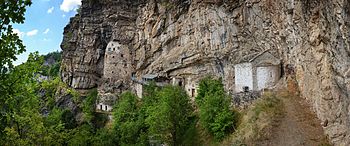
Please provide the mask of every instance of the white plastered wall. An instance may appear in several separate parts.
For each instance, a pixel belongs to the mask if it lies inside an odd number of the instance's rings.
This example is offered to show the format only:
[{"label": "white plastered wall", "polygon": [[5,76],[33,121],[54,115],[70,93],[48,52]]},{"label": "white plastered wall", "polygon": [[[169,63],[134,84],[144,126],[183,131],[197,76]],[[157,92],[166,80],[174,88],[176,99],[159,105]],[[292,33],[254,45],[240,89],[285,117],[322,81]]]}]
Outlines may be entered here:
[{"label": "white plastered wall", "polygon": [[243,63],[235,65],[235,91],[238,92],[242,92],[244,86],[248,86],[251,91],[253,88],[253,77],[252,64],[250,63]]},{"label": "white plastered wall", "polygon": [[278,81],[280,76],[280,68],[277,66],[265,66],[263,67],[257,67],[257,89],[260,90],[273,87]]}]

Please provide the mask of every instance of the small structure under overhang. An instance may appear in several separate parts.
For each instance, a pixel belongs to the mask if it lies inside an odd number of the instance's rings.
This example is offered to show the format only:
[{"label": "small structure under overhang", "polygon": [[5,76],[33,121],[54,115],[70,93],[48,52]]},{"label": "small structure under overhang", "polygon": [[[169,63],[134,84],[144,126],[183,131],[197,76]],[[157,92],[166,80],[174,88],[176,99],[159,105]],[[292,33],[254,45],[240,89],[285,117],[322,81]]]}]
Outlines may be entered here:
[{"label": "small structure under overhang", "polygon": [[252,58],[247,62],[240,63],[235,65],[235,91],[238,92],[242,92],[245,90],[251,90],[258,91],[264,89],[272,88],[277,83],[280,78],[281,74],[281,61],[277,58],[267,51],[265,51],[261,53]]}]

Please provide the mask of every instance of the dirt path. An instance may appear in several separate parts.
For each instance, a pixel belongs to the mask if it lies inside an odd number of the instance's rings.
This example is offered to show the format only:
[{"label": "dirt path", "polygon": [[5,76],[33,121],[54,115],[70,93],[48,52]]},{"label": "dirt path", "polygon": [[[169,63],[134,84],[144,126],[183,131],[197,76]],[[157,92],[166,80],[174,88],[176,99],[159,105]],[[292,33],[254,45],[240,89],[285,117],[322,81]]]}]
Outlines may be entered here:
[{"label": "dirt path", "polygon": [[325,136],[324,136],[322,128],[319,121],[303,99],[299,97],[285,97],[281,98],[283,102],[284,106],[284,116],[274,124],[275,126],[271,129],[271,133],[270,137],[266,139],[257,145],[276,146],[312,146],[327,145],[327,141]]}]

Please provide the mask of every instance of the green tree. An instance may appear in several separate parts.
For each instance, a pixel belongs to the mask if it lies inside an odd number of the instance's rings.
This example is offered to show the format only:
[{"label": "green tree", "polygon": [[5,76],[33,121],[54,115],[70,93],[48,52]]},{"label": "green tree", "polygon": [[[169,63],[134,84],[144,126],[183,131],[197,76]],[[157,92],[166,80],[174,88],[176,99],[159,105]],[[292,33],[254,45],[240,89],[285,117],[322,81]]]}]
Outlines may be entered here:
[{"label": "green tree", "polygon": [[93,136],[94,138],[93,131],[94,133],[92,125],[86,124],[81,125],[81,126],[74,129],[70,132],[70,139],[68,141],[68,145],[71,146],[86,146],[90,145],[93,141]]},{"label": "green tree", "polygon": [[[59,72],[61,64],[61,52],[55,51],[57,52],[51,52],[46,55],[42,55],[44,56],[44,66],[42,68],[41,74],[50,78],[54,78],[59,76]],[[52,64],[45,64],[47,63],[54,63]]]},{"label": "green tree", "polygon": [[4,94],[1,95],[3,102],[0,103],[0,108],[2,115],[1,119],[5,134],[1,137],[11,144],[35,144],[41,142],[36,138],[40,137],[44,130],[43,123],[43,119],[39,112],[40,106],[39,98],[36,91],[37,91],[39,87],[38,82],[37,73],[40,68],[42,62],[42,58],[36,53],[34,54],[30,54],[27,62],[16,67],[8,73],[8,78],[4,79],[2,83],[3,87],[4,88],[0,88],[0,92]]},{"label": "green tree", "polygon": [[13,77],[10,77],[9,71],[14,67],[12,63],[17,59],[16,56],[25,51],[24,46],[18,35],[13,32],[12,24],[17,23],[24,23],[24,13],[27,6],[31,5],[31,0],[25,0],[11,1],[7,0],[5,1],[1,1],[0,6],[0,96],[0,135],[0,139],[4,137],[4,130],[8,125],[8,118],[9,114],[7,112],[11,110],[13,107],[12,105],[7,105],[8,100],[9,96],[13,97],[15,93],[13,90],[7,90],[16,85],[17,79],[11,81],[9,78],[13,79]]},{"label": "green tree", "polygon": [[199,116],[201,124],[212,134],[214,135],[215,139],[220,140],[223,138],[234,129],[237,122],[238,117],[237,113],[230,109],[230,99],[225,93],[223,86],[222,81],[213,79],[210,76],[201,80],[199,86],[199,92],[196,98],[196,102],[199,108]]},{"label": "green tree", "polygon": [[65,85],[58,76],[54,78],[47,80],[45,80],[41,81],[40,86],[40,90],[38,91],[42,94],[41,103],[41,107],[45,108],[49,110],[51,110],[54,108],[55,104],[55,97],[57,92],[60,88],[65,86]]},{"label": "green tree", "polygon": [[148,108],[150,106],[152,106],[158,103],[159,101],[159,96],[158,98],[157,94],[161,89],[160,87],[156,86],[156,83],[155,82],[151,82],[147,85],[143,86],[144,88],[143,93],[142,104],[143,102],[143,107]]},{"label": "green tree", "polygon": [[93,140],[92,145],[97,146],[109,146],[116,145],[116,142],[114,138],[115,136],[112,131],[112,130],[105,128],[100,128],[102,129],[98,129],[93,137]]},{"label": "green tree", "polygon": [[159,102],[153,106],[148,108],[147,113],[148,111],[148,116],[146,120],[146,124],[149,125],[149,134],[152,140],[159,140],[160,142],[164,142],[170,145],[180,145],[183,140],[183,135],[185,134],[188,127],[190,123],[190,118],[193,112],[188,95],[186,93],[183,89],[177,86],[167,86],[158,92],[157,96],[159,97]]},{"label": "green tree", "polygon": [[92,125],[92,122],[95,116],[95,106],[98,94],[98,92],[96,88],[91,90],[90,90],[88,94],[83,102],[83,106],[82,107],[84,115],[84,120],[88,122]]},{"label": "green tree", "polygon": [[114,116],[114,124],[113,128],[115,132],[120,145],[146,145],[147,141],[147,136],[145,136],[144,118],[143,117],[140,113],[140,103],[137,96],[133,94],[130,92],[126,92],[121,95],[120,99],[116,105],[115,105],[113,114]]},{"label": "green tree", "polygon": [[24,14],[26,10],[26,6],[32,5],[31,4],[31,0],[18,0],[14,1],[8,0],[4,0],[6,1],[1,1],[0,6],[0,41],[0,81],[5,78],[8,71],[13,68],[13,66],[12,62],[16,60],[16,55],[18,55],[24,52],[25,48],[22,42],[17,34],[13,32],[13,29],[12,24],[17,23],[23,23],[25,18],[24,19]]},{"label": "green tree", "polygon": [[62,121],[62,115],[64,114],[64,110],[59,109],[57,108],[53,108],[50,113],[45,119],[44,122],[44,126],[46,130],[45,137],[42,138],[44,142],[43,145],[58,145],[56,146],[62,145],[66,145],[66,142],[69,136],[69,130],[66,130],[64,121]]}]

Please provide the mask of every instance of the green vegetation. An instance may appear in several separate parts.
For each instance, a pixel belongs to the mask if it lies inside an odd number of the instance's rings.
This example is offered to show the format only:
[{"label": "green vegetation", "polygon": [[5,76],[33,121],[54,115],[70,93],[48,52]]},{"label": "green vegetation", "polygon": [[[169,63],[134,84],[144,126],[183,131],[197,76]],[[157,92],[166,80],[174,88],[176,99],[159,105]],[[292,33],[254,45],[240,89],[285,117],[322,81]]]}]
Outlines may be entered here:
[{"label": "green vegetation", "polygon": [[167,10],[171,10],[171,9],[175,8],[176,4],[172,1],[168,0],[162,0],[161,3],[161,5],[167,9]]},{"label": "green vegetation", "polygon": [[[35,120],[41,116],[35,111],[36,107],[30,108],[32,103],[36,104],[37,100],[32,96],[33,90],[29,86],[35,87],[37,84],[32,80],[33,76],[32,71],[37,65],[32,61],[38,59],[36,54],[30,56],[29,61],[26,65],[22,65],[15,68],[13,64],[13,61],[17,60],[16,56],[24,52],[25,48],[18,35],[13,32],[12,24],[17,23],[24,23],[24,13],[27,6],[32,5],[30,0],[24,1],[9,1],[1,3],[0,16],[0,88],[0,144],[5,143],[11,143],[21,145],[29,144],[31,140],[30,139],[42,130],[40,126],[37,130],[30,131],[24,134],[24,130],[31,130]],[[16,140],[19,136],[23,139],[19,141]],[[23,87],[22,84],[26,84]],[[28,126],[24,125],[28,124]]]},{"label": "green vegetation", "polygon": [[90,123],[90,125],[93,120],[95,112],[95,106],[97,98],[98,93],[97,89],[92,89],[92,91],[91,89],[83,102],[82,107],[82,108],[84,115],[84,120]]},{"label": "green vegetation", "polygon": [[[1,119],[3,131],[0,144],[9,145],[82,145],[88,144],[99,145],[146,145],[157,144],[180,145],[201,145],[202,141],[200,137],[204,129],[214,136],[217,140],[221,140],[224,136],[234,128],[236,113],[229,109],[229,101],[223,91],[223,87],[219,80],[214,80],[207,78],[201,82],[201,89],[197,101],[199,108],[199,116],[194,111],[195,107],[186,93],[181,87],[174,86],[158,87],[153,83],[145,87],[143,98],[141,99],[130,92],[126,92],[121,95],[114,107],[113,115],[114,119],[112,128],[105,125],[108,119],[106,114],[95,112],[95,108],[97,99],[97,90],[93,89],[88,93],[86,97],[81,97],[78,92],[70,88],[60,80],[59,76],[53,76],[45,80],[38,80],[43,67],[43,57],[36,54],[32,54],[26,63],[16,67],[11,71],[8,80],[15,80],[10,91],[14,94],[2,105],[11,106],[7,112],[6,118]],[[78,122],[73,111],[56,106],[56,97],[58,94],[69,95],[82,112],[82,121]],[[41,109],[46,109],[48,112],[45,117]],[[208,118],[205,114],[215,118]],[[16,80],[19,76],[21,80]]]},{"label": "green vegetation", "polygon": [[166,143],[172,145],[180,145],[184,140],[188,128],[194,124],[191,124],[191,119],[193,112],[189,98],[183,89],[179,87],[169,86],[162,88],[157,87],[152,84],[146,88],[145,97],[141,100],[135,95],[129,92],[122,93],[121,98],[115,106],[114,111],[114,130],[116,134],[119,145],[149,145],[149,142],[156,144]]},{"label": "green vegetation", "polygon": [[60,75],[59,74],[61,63],[61,52],[57,52],[59,51],[55,52],[52,52],[48,54],[43,56],[44,58],[44,65],[46,61],[47,62],[54,61],[53,64],[49,64],[42,66],[42,68],[40,74],[44,76],[52,77],[56,77]]},{"label": "green vegetation", "polygon": [[114,121],[113,130],[115,131],[119,145],[132,145],[141,144],[147,142],[143,135],[145,131],[144,118],[141,112],[140,111],[140,102],[138,99],[138,97],[133,94],[129,92],[126,92],[122,94],[118,104],[115,105],[113,114],[114,116]]},{"label": "green vegetation", "polygon": [[24,19],[24,14],[26,10],[26,6],[30,6],[31,4],[31,0],[22,0],[20,1],[6,1],[6,3],[2,1],[1,5],[0,14],[0,39],[0,75],[0,81],[2,81],[5,77],[6,79],[7,72],[14,68],[13,67],[13,61],[17,60],[16,55],[18,55],[24,52],[25,48],[22,42],[17,34],[13,32],[13,29],[12,24],[17,23],[23,23],[25,18]]},{"label": "green vegetation", "polygon": [[213,135],[216,140],[221,140],[235,129],[238,118],[238,113],[230,109],[230,99],[225,93],[222,82],[221,80],[216,80],[208,77],[200,81],[199,88],[199,92],[196,98],[196,102],[199,108],[199,117],[200,121],[204,128],[208,130]]},{"label": "green vegetation", "polygon": [[155,106],[148,107],[147,111],[148,115],[146,122],[149,127],[149,135],[155,139],[166,143],[172,145],[179,145],[184,139],[183,135],[185,134],[187,128],[190,123],[190,118],[193,112],[188,95],[184,90],[179,87],[173,86],[166,86],[157,94],[160,100]]},{"label": "green vegetation", "polygon": [[[44,121],[40,115],[39,110],[39,99],[36,95],[35,91],[38,87],[38,82],[35,80],[36,76],[34,73],[37,72],[40,65],[40,57],[36,54],[31,54],[27,62],[14,68],[8,73],[6,74],[7,78],[2,79],[1,84],[0,93],[2,94],[1,98],[0,107],[1,117],[0,142],[7,142],[12,143],[18,145],[27,145],[38,141],[34,141],[35,137],[40,135],[44,128],[42,125],[37,125],[37,122]],[[21,140],[17,140],[18,137]]]},{"label": "green vegetation", "polygon": [[239,125],[234,133],[231,137],[225,140],[224,144],[236,145],[240,145],[245,144],[251,145],[260,140],[264,138],[268,134],[268,130],[272,124],[277,118],[283,114],[283,106],[281,100],[274,94],[270,92],[265,92],[262,98],[257,100],[258,101],[249,107],[249,108],[242,111],[242,117]]}]

